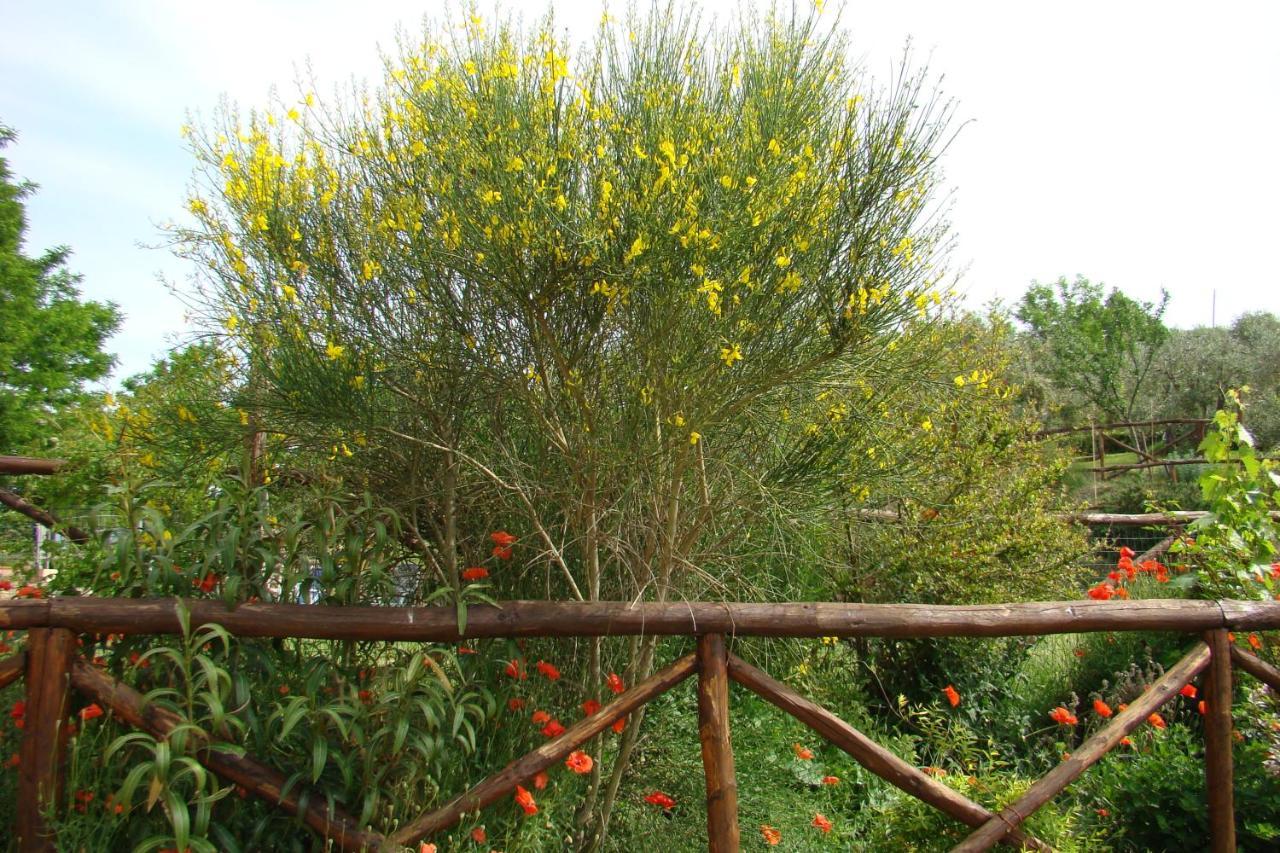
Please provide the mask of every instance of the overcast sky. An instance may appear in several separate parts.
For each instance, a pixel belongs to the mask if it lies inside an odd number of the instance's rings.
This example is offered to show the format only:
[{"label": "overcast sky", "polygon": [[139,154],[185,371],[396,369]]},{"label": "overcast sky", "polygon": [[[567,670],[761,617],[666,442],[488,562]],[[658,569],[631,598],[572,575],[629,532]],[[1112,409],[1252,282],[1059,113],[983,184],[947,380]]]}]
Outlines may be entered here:
[{"label": "overcast sky", "polygon": [[[942,161],[955,194],[953,213],[962,290],[976,306],[996,296],[1014,302],[1030,282],[1082,275],[1150,300],[1164,287],[1173,295],[1167,318],[1178,327],[1210,323],[1214,292],[1219,325],[1250,309],[1280,312],[1280,282],[1274,249],[1280,224],[1280,110],[1280,2],[1177,3],[1173,2],[974,3],[880,0],[846,3],[840,17],[868,71],[887,76],[909,38],[967,122]],[[157,224],[179,213],[192,165],[178,132],[188,112],[209,114],[223,95],[246,108],[265,103],[272,86],[292,96],[299,71],[309,59],[323,93],[354,78],[377,77],[380,46],[392,47],[397,24],[416,32],[423,14],[439,4],[340,0],[220,0],[216,3],[62,0],[9,2],[0,40],[0,121],[20,131],[19,141],[4,152],[16,174],[41,184],[29,207],[28,255],[57,244],[69,244],[87,296],[119,302],[127,319],[110,346],[121,357],[116,379],[144,369],[183,333],[183,308],[159,280],[183,281],[186,267],[163,250]],[[558,0],[552,5],[572,36],[586,35],[600,16],[600,2]],[[722,15],[739,4],[706,0],[701,8]],[[532,16],[546,5],[511,3],[505,7]]]}]

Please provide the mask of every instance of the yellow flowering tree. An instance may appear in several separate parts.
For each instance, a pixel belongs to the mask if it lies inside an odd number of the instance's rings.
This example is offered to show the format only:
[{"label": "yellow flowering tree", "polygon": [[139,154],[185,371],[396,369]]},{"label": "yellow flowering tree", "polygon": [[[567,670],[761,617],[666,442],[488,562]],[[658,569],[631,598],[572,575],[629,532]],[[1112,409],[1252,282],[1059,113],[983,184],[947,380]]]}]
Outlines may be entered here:
[{"label": "yellow flowering tree", "polygon": [[[244,116],[233,111],[191,138],[200,169],[189,207],[195,224],[177,230],[180,249],[206,269],[199,291],[210,325],[244,353],[246,404],[268,429],[319,449],[403,515],[439,583],[461,590],[461,568],[484,555],[484,533],[503,526],[519,533],[522,570],[495,580],[501,590],[581,599],[768,594],[768,573],[743,569],[769,563],[794,523],[845,506],[876,463],[859,452],[886,396],[907,394],[912,377],[912,343],[931,326],[947,233],[935,193],[950,109],[909,73],[877,88],[848,65],[845,39],[811,18],[778,16],[715,30],[658,7],[627,22],[602,20],[596,39],[575,58],[549,18],[528,32],[471,17],[402,43],[379,86],[324,109],[308,94]],[[613,652],[632,679],[652,668],[654,644]],[[606,817],[639,726],[629,726],[599,811]],[[610,651],[589,647],[583,682],[597,691]],[[583,818],[595,813],[597,776]]]}]

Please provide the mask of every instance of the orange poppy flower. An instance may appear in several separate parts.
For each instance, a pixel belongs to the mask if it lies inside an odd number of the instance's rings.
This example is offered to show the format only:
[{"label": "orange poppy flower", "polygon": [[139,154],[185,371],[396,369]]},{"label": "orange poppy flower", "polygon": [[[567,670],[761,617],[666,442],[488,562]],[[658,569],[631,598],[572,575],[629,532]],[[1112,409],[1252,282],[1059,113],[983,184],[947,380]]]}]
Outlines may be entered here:
[{"label": "orange poppy flower", "polygon": [[507,676],[520,680],[526,679],[527,675],[524,669],[523,661],[517,660],[512,660],[507,663],[504,671]]},{"label": "orange poppy flower", "polygon": [[821,780],[823,785],[831,786],[839,783],[839,777],[832,775],[827,775]]},{"label": "orange poppy flower", "polygon": [[589,699],[582,704],[582,708],[585,716],[591,716],[595,714],[600,710],[601,706],[600,702],[594,699]]},{"label": "orange poppy flower", "polygon": [[573,772],[579,774],[584,774],[590,772],[593,766],[593,760],[591,756],[581,751],[574,751],[566,758],[565,765]]},{"label": "orange poppy flower", "polygon": [[1247,638],[1250,646],[1256,651],[1260,650],[1262,647],[1262,643],[1259,637],[1256,633],[1250,633]]},{"label": "orange poppy flower", "polygon": [[1198,701],[1198,711],[1200,715],[1205,715],[1207,711],[1207,706],[1205,700]]},{"label": "orange poppy flower", "polygon": [[625,729],[626,721],[626,717],[621,717],[613,723],[611,727],[613,732],[620,734]]},{"label": "orange poppy flower", "polygon": [[564,733],[565,729],[561,723],[557,720],[553,719],[544,726],[541,731],[544,736],[549,737],[556,737]]},{"label": "orange poppy flower", "polygon": [[419,847],[418,853],[437,853],[437,847],[434,843],[422,842]]},{"label": "orange poppy flower", "polygon": [[794,743],[792,748],[794,753],[799,760],[809,760],[813,759],[814,755],[812,751],[798,743]]},{"label": "orange poppy flower", "polygon": [[614,694],[619,694],[625,691],[625,685],[621,677],[614,673],[610,673],[606,680],[607,685]]},{"label": "orange poppy flower", "polygon": [[517,541],[515,537],[504,531],[496,531],[490,535],[491,540],[495,543],[492,552],[492,556],[502,560],[508,560],[512,558],[513,551],[512,545]]},{"label": "orange poppy flower", "polygon": [[953,708],[958,706],[960,703],[960,695],[953,686],[949,684],[942,691],[946,696],[949,702]]},{"label": "orange poppy flower", "polygon": [[1166,722],[1159,713],[1152,713],[1148,718],[1148,722],[1156,728],[1159,729],[1166,729]]},{"label": "orange poppy flower", "polygon": [[765,842],[771,846],[775,846],[779,844],[781,840],[781,835],[780,831],[773,827],[768,825],[762,825],[760,828],[761,834]]},{"label": "orange poppy flower", "polygon": [[104,711],[98,704],[94,703],[84,708],[80,711],[81,720],[86,721],[94,719],[103,715]]},{"label": "orange poppy flower", "polygon": [[483,579],[489,576],[489,572],[485,567],[470,567],[464,570],[461,574],[461,579],[468,582]]},{"label": "orange poppy flower", "polygon": [[1061,706],[1057,706],[1049,715],[1055,722],[1061,725],[1073,726],[1078,723],[1078,718]]},{"label": "orange poppy flower", "polygon": [[1098,715],[1104,718],[1108,718],[1112,716],[1114,712],[1106,702],[1099,698],[1098,698],[1093,701],[1093,708]]},{"label": "orange poppy flower", "polygon": [[1131,747],[1133,744],[1131,738],[1127,737],[1120,738],[1119,745]]},{"label": "orange poppy flower", "polygon": [[1197,688],[1192,684],[1188,683],[1181,688],[1180,695],[1194,700],[1197,696]]},{"label": "orange poppy flower", "polygon": [[534,787],[539,790],[545,789],[548,783],[549,777],[545,771],[540,771],[534,776],[533,781]]},{"label": "orange poppy flower", "polygon": [[508,709],[511,711],[516,711],[524,709],[526,705],[526,701],[522,698],[510,698],[507,703]]},{"label": "orange poppy flower", "polygon": [[833,825],[830,820],[820,813],[815,813],[812,823],[813,826],[819,829],[825,834],[832,832]]},{"label": "orange poppy flower", "polygon": [[544,725],[552,720],[552,718],[550,714],[544,710],[536,710],[531,717],[531,721],[536,725]]},{"label": "orange poppy flower", "polygon": [[533,797],[529,791],[521,786],[517,785],[514,796],[514,800],[527,815],[532,815],[538,813],[538,807]]},{"label": "orange poppy flower", "polygon": [[470,836],[474,842],[481,844],[486,843],[487,837],[484,827],[476,827],[471,831]]},{"label": "orange poppy flower", "polygon": [[536,666],[537,671],[549,680],[554,681],[560,678],[561,674],[557,667],[543,660],[539,660]]}]

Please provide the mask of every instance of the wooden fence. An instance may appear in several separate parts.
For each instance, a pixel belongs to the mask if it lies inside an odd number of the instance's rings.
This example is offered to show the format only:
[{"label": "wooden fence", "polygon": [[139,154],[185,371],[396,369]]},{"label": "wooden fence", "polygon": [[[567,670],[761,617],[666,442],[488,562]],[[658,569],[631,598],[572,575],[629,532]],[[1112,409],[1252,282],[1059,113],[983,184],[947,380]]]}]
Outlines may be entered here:
[{"label": "wooden fence", "polygon": [[[585,637],[631,635],[693,636],[697,648],[619,695],[610,703],[473,787],[385,836],[358,824],[352,817],[295,787],[286,792],[286,776],[253,758],[219,751],[211,737],[202,741],[198,759],[211,771],[300,819],[341,850],[400,850],[457,823],[463,815],[493,803],[654,698],[697,673],[699,731],[705,774],[709,850],[738,851],[737,789],[731,743],[728,682],[735,681],[800,720],[873,773],[975,830],[955,851],[984,851],[999,843],[1046,851],[1048,846],[1023,831],[1022,823],[1204,671],[1206,776],[1212,851],[1235,851],[1231,740],[1232,663],[1280,692],[1280,670],[1230,644],[1227,632],[1280,628],[1280,602],[1163,600],[1050,602],[974,606],[808,603],[568,603],[521,601],[470,608],[465,633],[459,632],[453,608],[333,607],[280,604],[244,604],[230,611],[220,602],[65,598],[0,602],[0,629],[27,629],[27,651],[0,662],[0,686],[26,676],[26,721],[21,752],[16,834],[21,851],[54,850],[55,841],[42,815],[60,803],[70,690],[77,690],[131,725],[162,739],[185,721],[92,666],[76,653],[78,633],[179,634],[179,605],[187,609],[192,627],[214,623],[239,636],[435,642],[492,637]],[[1186,656],[1012,804],[995,814],[907,763],[835,715],[730,652],[733,637],[985,637],[1166,629],[1203,636]]]}]

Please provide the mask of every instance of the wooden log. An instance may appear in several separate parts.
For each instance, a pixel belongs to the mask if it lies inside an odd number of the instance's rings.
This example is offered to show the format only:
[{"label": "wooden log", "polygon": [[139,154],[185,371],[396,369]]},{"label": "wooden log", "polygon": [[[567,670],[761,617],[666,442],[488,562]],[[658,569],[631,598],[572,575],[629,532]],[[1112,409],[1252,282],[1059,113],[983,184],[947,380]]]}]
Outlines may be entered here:
[{"label": "wooden log", "polygon": [[1267,685],[1276,693],[1280,695],[1280,669],[1250,653],[1244,651],[1231,644],[1230,654],[1233,661],[1236,665]]},{"label": "wooden log", "polygon": [[49,627],[49,621],[50,601],[46,599],[10,599],[0,601],[0,629],[9,630],[15,630],[39,627]]},{"label": "wooden log", "polygon": [[25,651],[10,656],[0,661],[0,690],[25,674],[27,659]]},{"label": "wooden log", "polygon": [[[1051,513],[1051,517],[1065,522],[1096,526],[1184,526],[1210,515],[1205,511],[1171,511],[1169,512],[1130,513],[1080,512],[1059,512]],[[853,519],[860,521],[894,523],[902,521],[902,517],[896,510],[886,509],[859,509],[852,512]],[[1280,511],[1274,511],[1270,513],[1273,520],[1280,521]]]},{"label": "wooden log", "polygon": [[1230,644],[1227,630],[1206,631],[1205,638],[1210,650],[1210,664],[1204,686],[1204,699],[1206,706],[1204,738],[1205,742],[1205,773],[1210,831],[1210,850],[1214,853],[1233,853],[1236,849],[1236,835],[1234,815],[1232,736],[1232,678]]},{"label": "wooden log", "polygon": [[[302,821],[315,832],[333,841],[340,850],[377,849],[385,840],[376,833],[360,829],[356,821],[335,807],[331,812],[324,798],[314,794],[307,798],[306,809],[300,807],[302,791],[298,785],[288,786],[288,780],[283,774],[247,756],[238,756],[216,748],[217,743],[205,738],[199,738],[195,755],[200,763],[215,774],[294,816],[301,814]],[[136,690],[112,678],[82,659],[77,659],[72,669],[72,684],[80,691],[95,702],[111,710],[118,718],[160,740],[167,739],[176,728],[185,722],[181,716],[150,702]]]},{"label": "wooden log", "polygon": [[66,460],[54,459],[45,459],[29,457],[0,455],[0,474],[17,475],[51,475],[67,464]]},{"label": "wooden log", "polygon": [[1068,434],[1096,430],[1105,430],[1138,427],[1146,427],[1162,425],[1193,424],[1207,424],[1210,420],[1199,418],[1173,418],[1142,421],[1123,421],[1077,427],[1064,427],[1039,430],[1034,436],[1041,438],[1053,435]]},{"label": "wooden log", "polygon": [[1019,827],[1034,811],[1054,797],[1135,729],[1209,664],[1210,653],[1207,644],[1199,643],[1186,656],[1149,687],[1107,725],[1082,744],[1067,758],[1029,788],[1017,801],[1003,809],[953,849],[951,853],[974,853],[987,850],[1006,837],[1011,829]]},{"label": "wooden log", "polygon": [[[186,600],[192,625],[218,624],[234,635],[385,641],[450,642],[464,638],[727,634],[784,637],[863,636],[890,637],[1017,636],[1098,631],[1161,630],[1197,632],[1225,627],[1232,630],[1280,628],[1280,601],[1211,601],[1176,599],[1038,602],[983,605],[872,604],[845,603],[579,602],[516,601],[469,607],[465,636],[458,632],[454,607],[323,606],[286,604],[243,604],[232,610],[219,601]],[[180,634],[175,599],[104,599],[88,597],[62,597],[46,602],[50,612],[43,624],[89,633]],[[4,611],[24,602],[0,602],[0,627],[21,617]],[[21,607],[28,624],[42,624]]]},{"label": "wooden log", "polygon": [[19,781],[15,832],[19,849],[25,853],[55,850],[55,839],[44,818],[47,811],[60,806],[64,784],[64,760],[68,730],[66,717],[69,707],[69,676],[76,638],[73,632],[59,628],[34,628],[28,634],[25,708],[23,736],[19,754]]},{"label": "wooden log", "polygon": [[565,759],[570,753],[617,721],[678,684],[694,672],[697,666],[695,655],[687,655],[627,690],[594,714],[579,721],[535,750],[516,760],[434,811],[425,814],[408,823],[387,841],[395,849],[413,844],[456,823],[466,813],[478,810],[514,792],[516,787],[552,765]]},{"label": "wooden log", "polygon": [[740,848],[736,780],[730,734],[727,653],[723,634],[707,634],[699,637],[697,646],[699,735],[705,777],[708,838],[708,849],[713,853],[736,853]]},{"label": "wooden log", "polygon": [[[788,686],[735,656],[729,655],[729,677],[813,729],[824,738],[847,753],[866,769],[911,795],[969,826],[978,827],[994,817],[990,811],[936,780],[883,747],[826,709],[805,698]],[[1017,829],[1010,831],[1009,840],[1025,848],[1048,851],[1050,847]]]},{"label": "wooden log", "polygon": [[0,488],[0,503],[24,515],[49,529],[64,533],[73,542],[80,543],[87,542],[90,538],[88,533],[72,525],[64,525],[52,514],[30,503],[11,490]]}]

